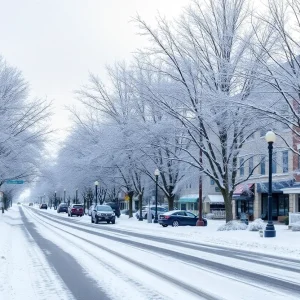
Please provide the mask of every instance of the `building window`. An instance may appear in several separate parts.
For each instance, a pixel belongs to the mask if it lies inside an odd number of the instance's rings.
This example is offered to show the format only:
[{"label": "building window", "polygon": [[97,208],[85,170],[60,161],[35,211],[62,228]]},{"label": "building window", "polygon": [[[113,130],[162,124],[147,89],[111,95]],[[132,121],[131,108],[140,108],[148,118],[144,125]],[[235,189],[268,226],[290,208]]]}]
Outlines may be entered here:
[{"label": "building window", "polygon": [[215,184],[215,181],[212,179],[210,179],[210,184],[213,185]]},{"label": "building window", "polygon": [[283,173],[287,173],[288,171],[288,151],[283,151],[282,156],[283,172]]},{"label": "building window", "polygon": [[243,176],[244,174],[244,158],[240,158],[240,176]]},{"label": "building window", "polygon": [[260,171],[261,175],[265,175],[266,174],[265,165],[265,157],[263,156],[261,160],[260,167]]},{"label": "building window", "polygon": [[275,153],[277,152],[273,153],[272,164],[272,173],[277,173],[277,153]]},{"label": "building window", "polygon": [[253,170],[253,158],[252,156],[249,160],[249,175]]},{"label": "building window", "polygon": [[189,188],[191,188],[191,182],[189,185]]}]

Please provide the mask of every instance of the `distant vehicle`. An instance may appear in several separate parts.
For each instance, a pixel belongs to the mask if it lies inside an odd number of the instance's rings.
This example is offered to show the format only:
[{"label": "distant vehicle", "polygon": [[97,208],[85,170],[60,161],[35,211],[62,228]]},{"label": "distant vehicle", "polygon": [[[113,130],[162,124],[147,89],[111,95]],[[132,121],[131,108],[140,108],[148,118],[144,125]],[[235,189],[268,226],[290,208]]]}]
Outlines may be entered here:
[{"label": "distant vehicle", "polygon": [[[184,226],[188,225],[191,226],[196,226],[196,223],[199,217],[190,212],[183,210],[173,210],[160,215],[158,221],[163,227],[166,227],[170,225],[174,227],[180,226]],[[207,226],[207,220],[203,218],[204,224],[204,226]]]},{"label": "distant vehicle", "polygon": [[96,205],[93,210],[92,212],[91,219],[91,223],[95,223],[97,224],[102,221],[106,221],[109,225],[109,223],[115,224],[115,214],[111,206],[107,205]]},{"label": "distant vehicle", "polygon": [[119,218],[121,214],[120,209],[118,204],[114,202],[107,202],[109,203],[105,203],[105,205],[109,205],[112,209],[117,217]]},{"label": "distant vehicle", "polygon": [[94,204],[90,206],[88,210],[88,216],[91,216],[93,210],[95,206],[95,204]]},{"label": "distant vehicle", "polygon": [[[158,216],[168,211],[167,208],[166,208],[162,206],[157,206],[157,212]],[[143,219],[147,219],[148,213],[148,208],[149,206],[143,206],[142,209],[142,213]],[[155,209],[156,211],[155,205],[150,205],[150,209],[152,215],[152,219],[154,219],[155,215]],[[136,213],[136,218],[139,219],[139,215],[140,211],[138,209]]]},{"label": "distant vehicle", "polygon": [[71,217],[74,215],[76,215],[82,217],[84,213],[83,205],[79,204],[71,204],[68,208],[68,216]]},{"label": "distant vehicle", "polygon": [[29,206],[33,206],[33,203],[29,203]]},{"label": "distant vehicle", "polygon": [[40,204],[40,207],[38,208],[43,209],[47,209],[48,207],[46,203]]},{"label": "distant vehicle", "polygon": [[57,209],[57,213],[65,212],[68,213],[68,204],[66,203],[60,203]]},{"label": "distant vehicle", "polygon": [[[121,214],[125,215],[129,215],[129,209],[123,209],[125,210],[121,210]],[[136,210],[132,210],[133,213],[136,213]]]},{"label": "distant vehicle", "polygon": [[17,205],[21,205],[21,203],[19,202],[17,202]]}]

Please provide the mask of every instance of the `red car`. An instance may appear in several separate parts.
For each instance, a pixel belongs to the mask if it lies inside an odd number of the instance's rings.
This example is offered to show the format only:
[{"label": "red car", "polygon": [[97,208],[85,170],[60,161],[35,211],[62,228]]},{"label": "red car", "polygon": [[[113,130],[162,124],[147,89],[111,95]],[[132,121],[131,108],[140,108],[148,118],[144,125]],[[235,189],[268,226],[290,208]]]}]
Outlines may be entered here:
[{"label": "red car", "polygon": [[83,205],[79,204],[71,204],[68,208],[68,216],[71,217],[74,215],[76,215],[82,217],[84,213]]}]

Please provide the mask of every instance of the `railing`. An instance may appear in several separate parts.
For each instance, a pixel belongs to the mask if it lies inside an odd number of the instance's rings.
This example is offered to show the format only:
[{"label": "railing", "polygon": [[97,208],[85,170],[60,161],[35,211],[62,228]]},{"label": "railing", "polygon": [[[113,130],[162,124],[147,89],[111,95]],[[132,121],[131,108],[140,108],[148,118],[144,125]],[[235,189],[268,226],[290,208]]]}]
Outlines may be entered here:
[{"label": "railing", "polygon": [[211,213],[214,214],[214,217],[212,218],[217,219],[225,219],[226,217],[226,212],[223,210],[212,210]]}]

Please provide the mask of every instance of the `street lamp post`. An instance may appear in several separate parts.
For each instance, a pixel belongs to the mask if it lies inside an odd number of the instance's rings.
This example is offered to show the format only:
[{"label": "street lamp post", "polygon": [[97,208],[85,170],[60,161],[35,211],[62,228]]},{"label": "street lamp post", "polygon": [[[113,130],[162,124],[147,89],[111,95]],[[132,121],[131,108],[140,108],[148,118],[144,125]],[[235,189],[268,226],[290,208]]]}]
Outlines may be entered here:
[{"label": "street lamp post", "polygon": [[264,237],[276,237],[276,231],[273,223],[272,216],[272,160],[273,144],[276,140],[276,136],[274,132],[269,130],[266,134],[265,138],[268,143],[269,157],[269,176],[268,197],[268,222],[264,233]]},{"label": "street lamp post", "polygon": [[158,223],[157,205],[158,188],[158,177],[160,174],[160,172],[157,168],[154,173],[155,177],[156,187],[155,202],[155,214],[154,223]]},{"label": "street lamp post", "polygon": [[56,196],[56,192],[55,190],[54,199],[54,208],[56,211],[57,207]]},{"label": "street lamp post", "polygon": [[139,219],[137,220],[142,221],[143,221],[142,208],[142,195],[143,194],[139,193],[139,207],[140,205],[139,210]]},{"label": "street lamp post", "polygon": [[77,187],[76,192],[75,201],[77,205],[78,199],[78,189]]},{"label": "street lamp post", "polygon": [[97,181],[95,181],[94,185],[95,183],[95,199],[96,197],[95,201],[96,206],[97,204],[97,194],[99,182]]},{"label": "street lamp post", "polygon": [[64,203],[66,203],[66,189],[64,189]]}]

